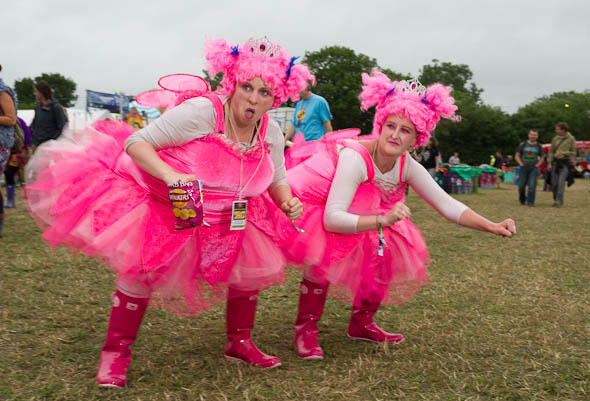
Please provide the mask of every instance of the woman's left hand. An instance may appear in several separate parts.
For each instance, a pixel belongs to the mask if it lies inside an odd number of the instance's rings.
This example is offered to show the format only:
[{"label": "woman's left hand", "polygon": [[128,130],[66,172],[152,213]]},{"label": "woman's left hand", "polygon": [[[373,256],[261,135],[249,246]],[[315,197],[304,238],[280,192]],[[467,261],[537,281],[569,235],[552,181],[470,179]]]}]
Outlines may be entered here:
[{"label": "woman's left hand", "polygon": [[184,183],[196,180],[196,176],[192,174],[184,174],[173,171],[169,173],[168,173],[163,177],[163,181],[168,185],[170,185],[178,183]]},{"label": "woman's left hand", "polygon": [[494,234],[499,235],[510,238],[516,234],[516,227],[515,222],[511,219],[507,219],[499,223],[494,224],[491,231]]},{"label": "woman's left hand", "polygon": [[291,198],[282,202],[280,207],[281,209],[291,221],[293,221],[301,217],[303,208],[301,201],[295,197],[291,197]]}]

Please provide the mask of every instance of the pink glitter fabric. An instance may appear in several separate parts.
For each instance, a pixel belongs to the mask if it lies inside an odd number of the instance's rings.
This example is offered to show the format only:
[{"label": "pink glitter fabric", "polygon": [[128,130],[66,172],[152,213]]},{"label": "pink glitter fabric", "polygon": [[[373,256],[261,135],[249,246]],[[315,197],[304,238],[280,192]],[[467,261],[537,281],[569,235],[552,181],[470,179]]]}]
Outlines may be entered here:
[{"label": "pink glitter fabric", "polygon": [[[293,145],[285,151],[285,166],[287,170],[291,169],[308,158],[314,153],[324,151],[326,147],[326,141],[313,141],[307,142],[302,134],[298,133],[293,138]],[[360,129],[345,129],[327,134],[330,136],[330,142],[334,142],[348,138],[358,138],[361,132]]]},{"label": "pink glitter fabric", "polygon": [[392,226],[382,228],[386,243],[383,256],[378,255],[378,231],[374,230],[355,234],[342,234],[325,231],[323,220],[326,202],[337,165],[339,150],[345,147],[351,147],[363,156],[369,173],[369,180],[360,185],[349,209],[350,213],[362,215],[383,214],[391,209],[396,202],[404,202],[406,185],[404,182],[392,191],[387,192],[373,178],[373,164],[366,148],[360,144],[359,138],[350,139],[350,132],[334,132],[317,141],[298,147],[296,155],[300,163],[286,172],[293,192],[304,204],[302,218],[296,222],[306,233],[294,231],[287,219],[276,213],[282,247],[289,263],[296,265],[318,281],[330,281],[330,296],[352,304],[356,293],[360,291],[368,299],[384,297],[383,304],[402,304],[411,299],[417,290],[428,284],[427,265],[430,261],[426,245],[418,228],[406,218]]},{"label": "pink glitter fabric", "polygon": [[[157,151],[160,157],[178,172],[195,174],[205,184],[203,193],[205,218],[212,226],[176,231],[166,184],[141,170],[123,150],[125,139],[135,131],[126,124],[113,121],[98,121],[93,128],[65,135],[40,147],[27,168],[30,180],[24,191],[28,210],[43,231],[43,238],[52,249],[62,244],[73,252],[80,252],[99,259],[125,282],[138,282],[152,291],[151,305],[167,309],[179,315],[195,315],[214,304],[224,301],[228,283],[243,289],[263,289],[282,281],[285,259],[273,240],[269,208],[275,207],[264,202],[259,198],[272,182],[274,169],[264,137],[268,121],[266,114],[262,119],[258,144],[245,152],[224,136],[223,109],[217,95],[207,95],[216,106],[218,119],[213,133],[179,147],[171,147]],[[240,164],[243,169],[243,177],[254,177],[244,191],[244,197],[249,200],[247,225],[244,231],[230,231],[231,207],[239,188]]]}]

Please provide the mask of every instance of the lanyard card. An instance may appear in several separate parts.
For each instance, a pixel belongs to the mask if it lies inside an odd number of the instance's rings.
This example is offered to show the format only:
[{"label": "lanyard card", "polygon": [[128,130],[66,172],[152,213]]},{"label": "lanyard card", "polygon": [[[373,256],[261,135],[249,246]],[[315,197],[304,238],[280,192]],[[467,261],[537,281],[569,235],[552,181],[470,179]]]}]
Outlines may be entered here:
[{"label": "lanyard card", "polygon": [[247,200],[239,200],[237,201],[233,201],[232,206],[232,217],[231,221],[230,230],[241,230],[245,229],[246,225],[247,209]]}]

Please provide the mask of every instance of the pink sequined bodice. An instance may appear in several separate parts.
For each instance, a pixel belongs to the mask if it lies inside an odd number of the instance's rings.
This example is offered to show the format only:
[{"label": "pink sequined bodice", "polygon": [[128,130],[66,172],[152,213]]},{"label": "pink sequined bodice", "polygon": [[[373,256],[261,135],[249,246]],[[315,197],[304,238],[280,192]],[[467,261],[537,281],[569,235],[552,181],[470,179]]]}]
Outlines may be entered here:
[{"label": "pink sequined bodice", "polygon": [[367,215],[379,213],[383,214],[390,210],[397,202],[403,202],[405,198],[405,193],[407,185],[406,183],[399,184],[393,191],[386,191],[375,179],[365,182],[358,187],[354,198],[349,208],[349,213],[360,215]]},{"label": "pink sequined bodice", "polygon": [[351,141],[343,141],[338,144],[334,144],[327,153],[316,153],[304,162],[289,170],[288,179],[293,192],[304,201],[324,206],[327,200],[338,161],[339,150],[346,146],[352,148],[362,155],[367,167],[368,179],[358,187],[357,191],[348,211],[354,214],[363,215],[389,211],[396,202],[404,201],[407,184],[402,182],[393,191],[384,189],[375,179],[372,161],[366,149],[360,143]]}]

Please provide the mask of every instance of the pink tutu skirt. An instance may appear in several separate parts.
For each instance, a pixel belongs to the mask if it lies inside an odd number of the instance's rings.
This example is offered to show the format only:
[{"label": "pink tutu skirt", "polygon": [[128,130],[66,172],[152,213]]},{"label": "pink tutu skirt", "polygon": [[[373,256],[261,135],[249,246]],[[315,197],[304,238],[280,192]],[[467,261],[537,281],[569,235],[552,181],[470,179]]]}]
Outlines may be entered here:
[{"label": "pink tutu skirt", "polygon": [[[169,203],[165,184],[140,170],[122,150],[125,139],[135,131],[125,124],[112,121],[98,121],[95,127],[64,135],[39,147],[27,167],[28,183],[24,191],[27,208],[43,232],[43,238],[52,249],[62,244],[73,252],[79,252],[99,259],[124,282],[137,282],[152,293],[151,305],[167,309],[179,315],[195,315],[214,304],[224,301],[228,285],[245,290],[263,289],[282,281],[285,259],[273,238],[274,229],[269,218],[273,205],[263,202],[259,195],[268,187],[273,174],[272,161],[263,163],[259,177],[249,188],[256,193],[250,194],[246,229],[242,231],[229,231],[229,219],[208,226],[175,231],[175,219]],[[212,134],[200,140],[196,140],[180,148],[170,148],[160,152],[160,156],[178,171],[221,180],[205,170],[220,168],[201,161],[208,157],[217,160],[226,160],[230,170],[240,157],[239,151],[222,135]],[[253,156],[242,164],[246,173],[261,159]],[[213,201],[214,195],[204,191],[204,205],[218,206]]]},{"label": "pink tutu skirt", "polygon": [[351,304],[360,292],[370,297],[378,293],[384,304],[400,304],[408,302],[418,290],[429,283],[426,265],[430,262],[428,251],[420,230],[409,220],[400,221],[393,226],[384,228],[383,232],[387,246],[383,248],[383,256],[378,256],[378,247],[379,237],[377,231],[371,231],[354,234],[340,234],[326,231],[323,224],[324,206],[313,206],[304,201],[305,216],[297,223],[307,234],[295,233],[285,222],[281,230],[281,236],[283,240],[283,249],[288,261],[304,272],[310,279],[320,282],[327,280],[331,284],[330,293],[332,297]]}]

